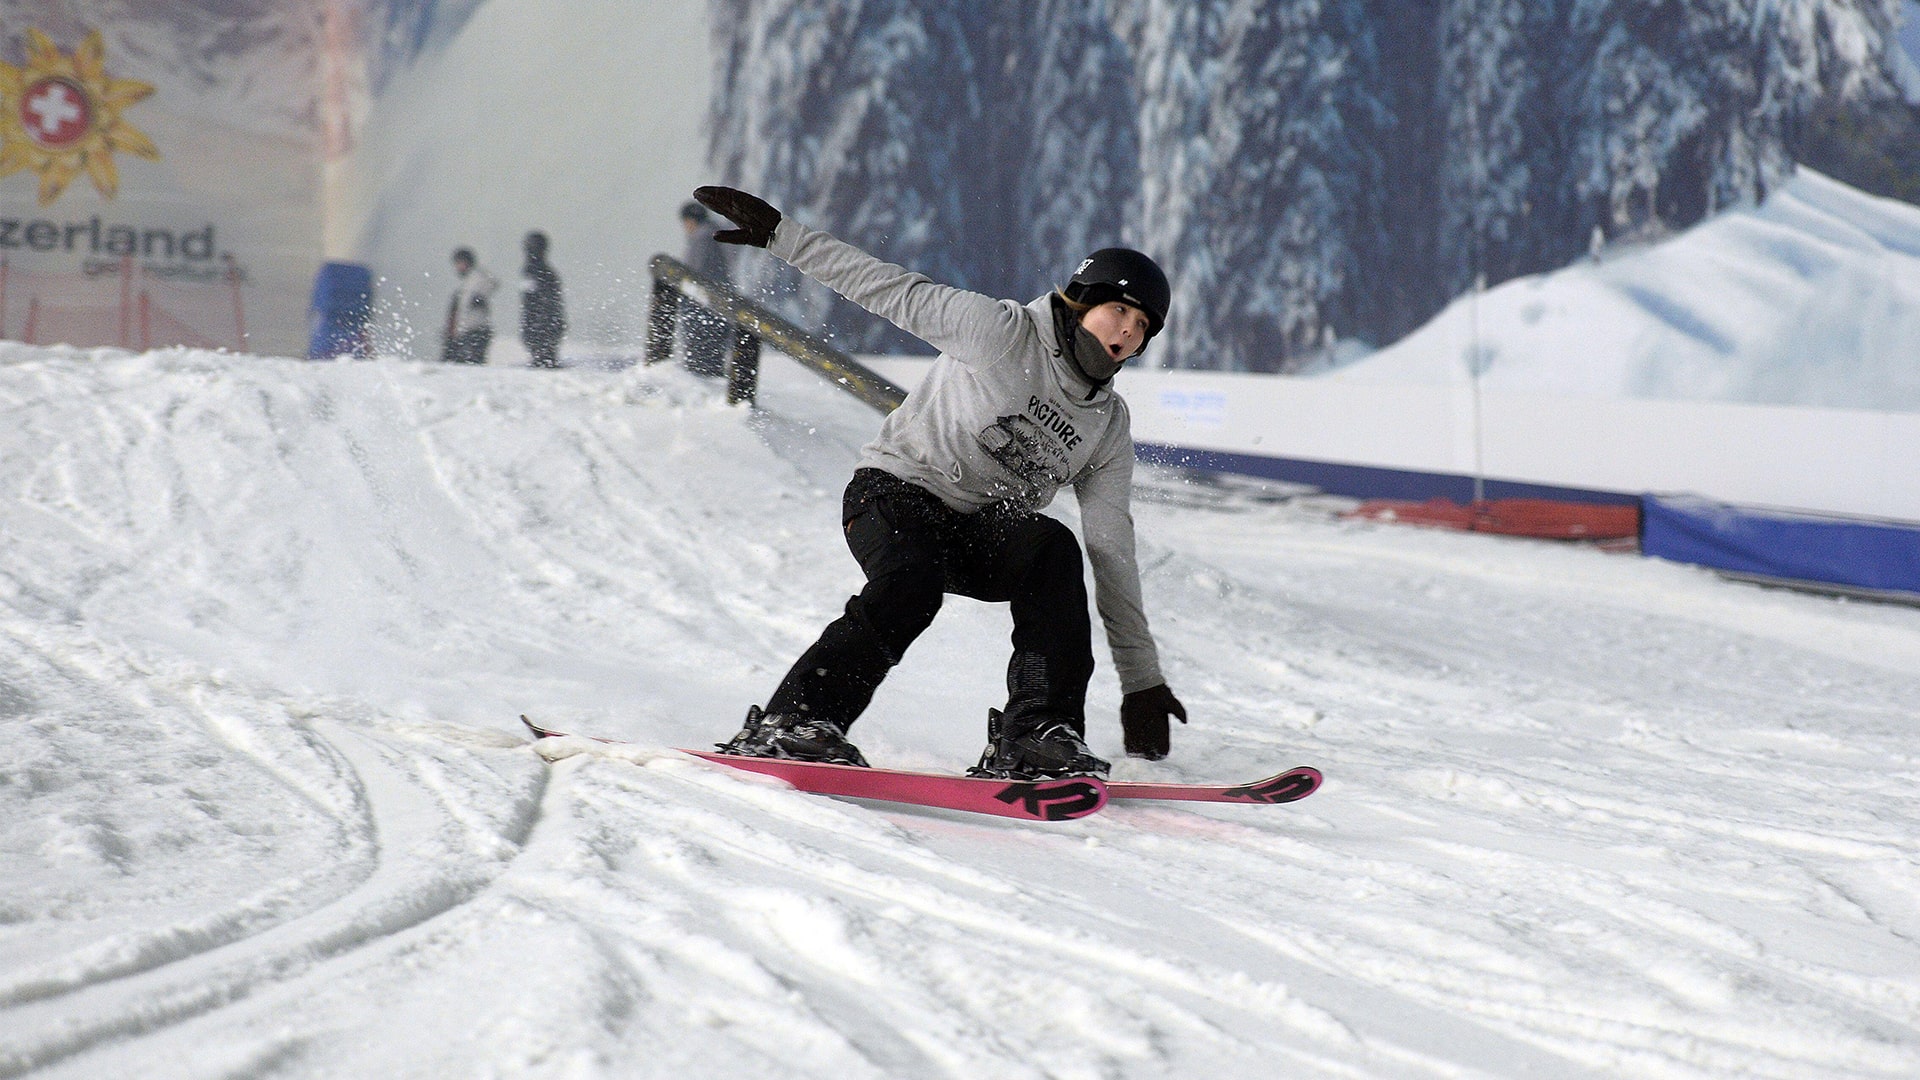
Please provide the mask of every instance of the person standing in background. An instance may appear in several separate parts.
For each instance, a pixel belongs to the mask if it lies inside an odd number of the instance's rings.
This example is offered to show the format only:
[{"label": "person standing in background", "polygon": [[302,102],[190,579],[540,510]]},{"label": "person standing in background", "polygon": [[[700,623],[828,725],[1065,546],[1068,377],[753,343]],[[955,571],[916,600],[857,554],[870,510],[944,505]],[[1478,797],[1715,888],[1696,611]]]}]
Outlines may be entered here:
[{"label": "person standing in background", "polygon": [[490,302],[498,283],[494,277],[479,266],[471,249],[462,246],[453,253],[452,262],[459,279],[448,310],[442,360],[451,363],[484,364],[492,336]]},{"label": "person standing in background", "polygon": [[[730,284],[728,260],[725,250],[714,238],[717,228],[708,210],[697,201],[688,201],[680,209],[680,218],[688,238],[684,261],[689,268],[704,278],[724,284]],[[685,343],[688,367],[696,373],[718,376],[724,373],[729,331],[726,321],[704,306],[694,305],[687,309],[685,317]]]},{"label": "person standing in background", "polygon": [[558,349],[566,328],[564,304],[559,276],[546,258],[550,242],[546,233],[535,230],[526,234],[523,243],[525,258],[522,274],[521,339],[531,357],[531,367],[554,369],[559,368]]}]

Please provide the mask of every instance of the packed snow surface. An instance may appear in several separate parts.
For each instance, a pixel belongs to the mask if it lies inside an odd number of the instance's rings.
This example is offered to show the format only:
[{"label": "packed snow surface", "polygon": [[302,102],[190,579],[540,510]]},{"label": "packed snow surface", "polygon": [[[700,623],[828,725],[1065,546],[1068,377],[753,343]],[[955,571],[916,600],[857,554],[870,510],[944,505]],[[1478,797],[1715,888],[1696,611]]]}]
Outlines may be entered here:
[{"label": "packed snow surface", "polygon": [[[317,364],[178,351],[138,355],[0,346],[0,736],[0,1077],[254,1077],[1911,1077],[1920,1074],[1919,610],[1760,590],[1689,568],[1594,549],[1347,521],[1318,499],[1143,471],[1138,516],[1146,597],[1173,686],[1193,713],[1166,762],[1119,761],[1121,778],[1242,781],[1305,762],[1329,777],[1311,800],[1285,807],[1119,804],[1080,822],[1043,825],[811,796],[672,752],[724,738],[859,583],[837,531],[838,493],[878,416],[772,356],[760,411],[725,406],[718,387],[675,370],[458,369],[393,360]],[[875,762],[942,770],[970,764],[1001,691],[1005,609],[954,598],[853,733]],[[1118,757],[1117,692],[1104,662],[1091,698],[1094,749]],[[515,718],[523,710],[558,728],[631,741],[529,743]]]}]

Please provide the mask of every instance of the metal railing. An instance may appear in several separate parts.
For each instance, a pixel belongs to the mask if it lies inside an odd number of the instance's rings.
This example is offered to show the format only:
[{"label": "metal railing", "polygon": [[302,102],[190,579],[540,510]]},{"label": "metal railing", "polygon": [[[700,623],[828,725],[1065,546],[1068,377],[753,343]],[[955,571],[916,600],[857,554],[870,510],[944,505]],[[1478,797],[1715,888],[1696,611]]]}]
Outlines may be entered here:
[{"label": "metal railing", "polygon": [[[739,293],[728,284],[699,274],[673,256],[658,254],[650,262],[654,282],[649,316],[646,364],[670,360],[679,326],[689,307],[711,313],[732,332],[731,348],[721,370],[705,370],[700,373],[726,377],[728,403],[753,402],[757,393],[760,348],[762,341],[884,414],[900,406],[907,392],[826,342]],[[700,359],[689,355],[690,366],[700,371]],[[689,285],[700,292],[700,299],[688,293]]]}]

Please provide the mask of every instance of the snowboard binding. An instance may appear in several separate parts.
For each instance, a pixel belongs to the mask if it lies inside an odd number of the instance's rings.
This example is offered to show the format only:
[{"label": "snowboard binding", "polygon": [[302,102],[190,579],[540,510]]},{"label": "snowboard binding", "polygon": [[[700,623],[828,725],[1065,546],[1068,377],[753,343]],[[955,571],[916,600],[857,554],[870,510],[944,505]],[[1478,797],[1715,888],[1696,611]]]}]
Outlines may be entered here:
[{"label": "snowboard binding", "polygon": [[845,732],[831,722],[792,714],[768,714],[756,705],[750,706],[741,731],[726,743],[716,744],[721,754],[867,767],[868,763],[857,747],[846,739]]},{"label": "snowboard binding", "polygon": [[1096,776],[1104,778],[1110,771],[1110,763],[1093,755],[1078,727],[1065,718],[1041,717],[1037,724],[1017,733],[1009,732],[1005,716],[998,710],[990,709],[988,716],[989,740],[978,763],[968,770],[968,776],[1012,780],[1035,780],[1077,776]]}]

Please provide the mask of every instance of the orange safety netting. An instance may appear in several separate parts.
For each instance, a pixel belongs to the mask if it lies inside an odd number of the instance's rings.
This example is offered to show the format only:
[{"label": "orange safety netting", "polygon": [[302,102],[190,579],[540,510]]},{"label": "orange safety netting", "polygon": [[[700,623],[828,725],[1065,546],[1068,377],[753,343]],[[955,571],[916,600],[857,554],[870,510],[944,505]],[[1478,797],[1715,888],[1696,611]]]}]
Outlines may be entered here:
[{"label": "orange safety netting", "polygon": [[128,259],[90,263],[83,272],[26,271],[0,258],[0,336],[35,344],[65,344],[80,347],[113,346],[141,351],[170,346],[242,350],[246,339],[244,304],[239,275],[230,268],[212,268],[182,280]]}]

